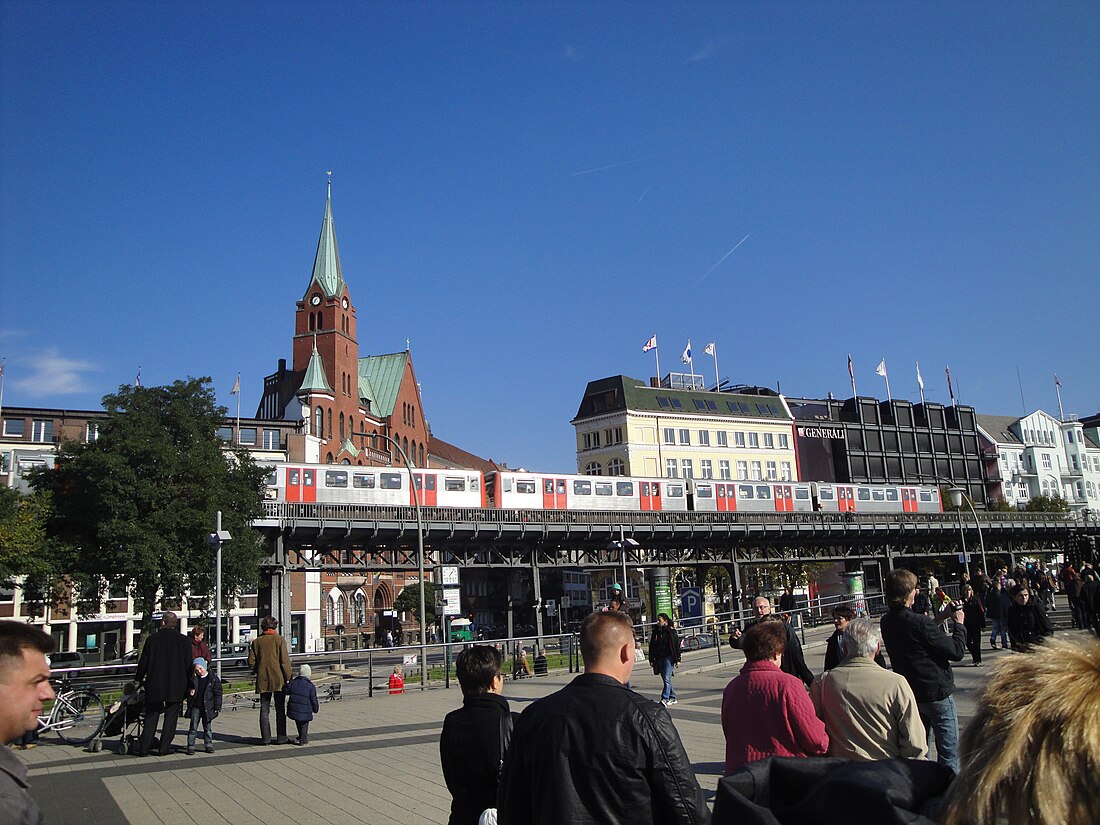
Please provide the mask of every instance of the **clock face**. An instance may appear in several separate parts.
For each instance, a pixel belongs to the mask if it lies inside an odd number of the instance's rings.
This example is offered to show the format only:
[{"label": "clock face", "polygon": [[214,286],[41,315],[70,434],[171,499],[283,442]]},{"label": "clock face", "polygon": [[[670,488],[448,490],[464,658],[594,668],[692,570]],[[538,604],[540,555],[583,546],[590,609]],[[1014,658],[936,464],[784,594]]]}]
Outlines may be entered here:
[{"label": "clock face", "polygon": [[318,295],[314,295],[311,299],[311,304],[314,306],[318,306],[321,302],[321,297]]},{"label": "clock face", "polygon": [[347,298],[345,296],[342,301],[342,306],[345,310],[349,307],[349,302]]}]

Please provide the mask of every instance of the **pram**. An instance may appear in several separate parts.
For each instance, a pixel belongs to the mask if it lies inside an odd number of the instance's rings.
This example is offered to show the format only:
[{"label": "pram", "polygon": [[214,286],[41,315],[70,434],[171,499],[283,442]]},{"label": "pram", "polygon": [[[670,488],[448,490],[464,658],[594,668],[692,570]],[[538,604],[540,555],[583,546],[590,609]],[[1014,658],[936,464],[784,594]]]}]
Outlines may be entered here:
[{"label": "pram", "polygon": [[128,682],[123,689],[123,696],[111,705],[99,734],[94,742],[89,745],[91,751],[101,751],[103,737],[119,737],[118,754],[136,753],[139,745],[143,725],[145,698],[144,688],[136,682]]}]

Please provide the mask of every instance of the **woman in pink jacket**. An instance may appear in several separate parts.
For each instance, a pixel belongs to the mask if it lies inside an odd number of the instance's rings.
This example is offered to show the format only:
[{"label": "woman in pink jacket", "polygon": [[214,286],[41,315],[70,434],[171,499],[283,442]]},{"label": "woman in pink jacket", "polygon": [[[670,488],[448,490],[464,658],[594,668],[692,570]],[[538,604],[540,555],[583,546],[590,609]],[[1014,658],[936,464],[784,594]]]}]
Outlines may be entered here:
[{"label": "woman in pink jacket", "polygon": [[829,742],[823,722],[818,718],[802,681],[780,670],[779,664],[786,646],[786,630],[779,621],[762,621],[753,626],[742,639],[742,648],[747,660],[739,675],[728,684],[723,695],[721,720],[726,742],[725,775],[730,774],[750,763],[772,756],[802,756],[825,755]]}]

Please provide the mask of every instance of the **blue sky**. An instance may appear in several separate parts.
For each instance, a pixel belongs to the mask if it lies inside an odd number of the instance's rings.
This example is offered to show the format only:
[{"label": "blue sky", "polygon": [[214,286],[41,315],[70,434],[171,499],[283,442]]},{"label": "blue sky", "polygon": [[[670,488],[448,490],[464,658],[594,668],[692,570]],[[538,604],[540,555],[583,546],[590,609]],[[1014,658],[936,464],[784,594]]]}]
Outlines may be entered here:
[{"label": "blue sky", "polygon": [[914,363],[920,361],[928,400],[949,401],[943,367],[950,365],[960,399],[985,413],[1011,415],[1041,407],[1058,414],[1052,373],[1060,375],[1065,412],[1089,415],[1100,409],[1095,278],[1100,254],[1100,3],[442,3],[4,3],[0,4],[0,355],[6,358],[5,404],[90,408],[141,369],[146,385],[210,374],[227,406],[236,373],[242,373],[244,415],[255,413],[264,377],[290,352],[295,304],[307,287],[324,206],[326,170],[333,170],[333,208],[344,273],[357,307],[361,355],[400,351],[409,338],[428,420],[439,437],[511,465],[563,471],[575,468],[572,419],[587,381],[620,373],[647,379],[656,367],[641,345],[656,332],[663,373],[676,368],[687,338],[694,343],[695,371],[713,380],[715,364],[702,347],[714,340],[723,379],[776,387],[793,396],[850,395],[846,354],[852,352],[860,394],[886,396],[874,368],[885,355],[894,397],[918,398]]}]

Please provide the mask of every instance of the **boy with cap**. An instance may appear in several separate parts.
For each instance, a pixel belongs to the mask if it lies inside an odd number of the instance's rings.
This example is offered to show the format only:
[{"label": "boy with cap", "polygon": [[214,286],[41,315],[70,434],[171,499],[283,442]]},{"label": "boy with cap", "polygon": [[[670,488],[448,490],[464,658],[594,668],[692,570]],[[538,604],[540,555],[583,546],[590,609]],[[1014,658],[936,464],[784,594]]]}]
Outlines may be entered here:
[{"label": "boy with cap", "polygon": [[319,706],[316,688],[311,679],[312,670],[309,664],[302,664],[299,670],[299,676],[291,680],[286,688],[287,700],[287,716],[295,722],[298,733],[297,745],[308,745],[308,729],[314,713],[319,711]]},{"label": "boy with cap", "polygon": [[222,705],[222,688],[220,680],[215,676],[210,676],[206,659],[202,657],[196,657],[193,661],[193,672],[188,701],[188,710],[190,717],[190,724],[187,741],[186,754],[193,755],[200,719],[203,726],[205,753],[213,753],[212,722],[220,712]]}]

